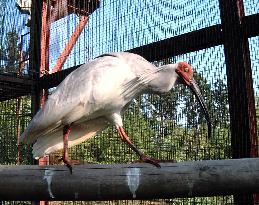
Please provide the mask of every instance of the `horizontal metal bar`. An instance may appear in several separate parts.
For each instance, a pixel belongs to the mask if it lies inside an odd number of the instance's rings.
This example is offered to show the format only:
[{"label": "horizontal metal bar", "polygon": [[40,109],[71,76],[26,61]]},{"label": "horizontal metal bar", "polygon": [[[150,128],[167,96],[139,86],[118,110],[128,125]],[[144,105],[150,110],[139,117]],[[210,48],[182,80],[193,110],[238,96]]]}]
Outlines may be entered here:
[{"label": "horizontal metal bar", "polygon": [[166,39],[146,45],[136,48],[129,50],[129,51],[140,55],[150,61],[158,61],[164,59],[182,54],[199,50],[219,45],[223,43],[223,40],[221,30],[221,25],[216,25],[214,26],[206,27],[206,28],[198,30],[184,34]]},{"label": "horizontal metal bar", "polygon": [[246,36],[250,38],[251,37],[259,36],[259,12],[258,14],[254,14],[254,15],[247,16],[244,18],[243,27],[243,28],[245,32]]},{"label": "horizontal metal bar", "polygon": [[[146,45],[128,50],[128,52],[132,52],[140,55],[150,61],[157,61],[174,56],[207,48],[223,44],[224,40],[221,29],[221,25],[216,25],[208,27],[199,30],[177,36],[166,39]],[[41,90],[43,88],[48,89],[57,86],[67,75],[80,66],[78,65],[49,75],[45,75],[38,80],[38,86]],[[259,14],[255,14],[253,15],[245,17],[243,23],[243,28],[247,37],[253,37],[259,35]],[[28,89],[28,95],[30,92]],[[29,84],[32,83],[28,81]]]},{"label": "horizontal metal bar", "polygon": [[10,76],[9,74],[5,75],[0,74],[0,84],[1,82],[16,83],[26,85],[33,85],[34,83],[34,81],[30,79],[28,78],[30,77],[26,77]]},{"label": "horizontal metal bar", "polygon": [[[201,49],[207,48],[221,44],[222,44],[222,39],[220,25],[216,25],[210,27],[177,36],[156,42],[136,48],[127,51],[138,54],[150,61],[157,61],[166,58],[185,53]],[[57,86],[68,74],[80,66],[79,65],[61,71],[53,74],[43,76],[40,80],[40,88],[49,88]]]},{"label": "horizontal metal bar", "polygon": [[74,66],[64,70],[56,72],[52,74],[42,76],[39,80],[39,88],[42,89],[47,89],[58,86],[67,75],[69,75],[69,74],[80,66],[82,65],[77,65],[79,66]]}]

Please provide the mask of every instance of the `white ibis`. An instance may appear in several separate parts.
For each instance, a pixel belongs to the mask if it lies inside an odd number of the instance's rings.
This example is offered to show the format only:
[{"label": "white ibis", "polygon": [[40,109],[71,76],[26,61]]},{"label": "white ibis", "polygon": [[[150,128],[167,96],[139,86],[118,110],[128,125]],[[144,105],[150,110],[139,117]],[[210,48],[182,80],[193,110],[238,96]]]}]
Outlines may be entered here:
[{"label": "white ibis", "polygon": [[119,135],[124,142],[139,156],[141,161],[153,164],[159,168],[158,161],[147,156],[138,150],[130,140],[123,127],[122,115],[124,111],[135,97],[143,93],[162,93],[170,91],[176,85],[181,83],[187,86],[196,96],[204,111],[208,124],[209,136],[211,131],[211,124],[207,108],[205,104],[200,91],[193,78],[193,69],[187,62],[181,62],[157,67],[150,63],[142,57],[135,54],[123,52],[118,52],[100,56],[83,65],[68,75],[63,81],[49,97],[44,107],[38,111],[21,137],[21,141],[28,143],[34,143],[33,148],[33,157],[38,158],[63,148],[63,161],[69,168],[72,173],[72,163],[68,154],[68,148],[78,144],[94,136],[111,124],[115,125]]}]

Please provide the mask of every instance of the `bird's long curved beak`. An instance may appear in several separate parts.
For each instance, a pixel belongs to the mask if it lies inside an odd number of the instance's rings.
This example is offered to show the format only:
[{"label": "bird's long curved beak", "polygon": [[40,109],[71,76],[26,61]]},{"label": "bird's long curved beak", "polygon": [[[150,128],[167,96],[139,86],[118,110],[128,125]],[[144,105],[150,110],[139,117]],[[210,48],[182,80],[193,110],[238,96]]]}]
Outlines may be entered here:
[{"label": "bird's long curved beak", "polygon": [[208,129],[208,138],[211,138],[212,126],[211,120],[209,114],[208,109],[203,98],[199,88],[195,80],[193,78],[189,86],[190,90],[191,90],[198,100],[204,112],[207,123]]}]

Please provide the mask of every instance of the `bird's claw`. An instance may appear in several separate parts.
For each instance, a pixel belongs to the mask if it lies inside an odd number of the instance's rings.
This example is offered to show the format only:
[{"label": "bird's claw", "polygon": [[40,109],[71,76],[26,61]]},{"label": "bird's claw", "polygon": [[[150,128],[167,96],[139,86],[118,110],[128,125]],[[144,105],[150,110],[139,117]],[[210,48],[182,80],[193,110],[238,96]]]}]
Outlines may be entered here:
[{"label": "bird's claw", "polygon": [[72,164],[70,163],[65,163],[69,170],[72,175],[72,169],[73,171],[72,167]]},{"label": "bird's claw", "polygon": [[159,162],[164,163],[177,163],[177,161],[175,160],[159,160]]},{"label": "bird's claw", "polygon": [[68,168],[71,174],[72,174],[73,165],[77,165],[81,164],[79,160],[74,160],[66,159],[62,158],[62,160],[64,163]]},{"label": "bird's claw", "polygon": [[72,164],[71,160],[66,159],[62,158],[62,160],[64,163],[68,168],[71,174],[72,174],[72,168],[73,162]]},{"label": "bird's claw", "polygon": [[161,168],[161,165],[158,163],[177,163],[177,161],[175,160],[159,160],[149,157],[145,156],[141,156],[140,158],[141,159],[134,162],[142,162],[151,164],[159,168]]},{"label": "bird's claw", "polygon": [[159,160],[157,160],[153,158],[145,156],[141,156],[140,159],[142,162],[148,163],[153,165],[157,167],[157,168],[161,168],[160,163],[159,165]]}]

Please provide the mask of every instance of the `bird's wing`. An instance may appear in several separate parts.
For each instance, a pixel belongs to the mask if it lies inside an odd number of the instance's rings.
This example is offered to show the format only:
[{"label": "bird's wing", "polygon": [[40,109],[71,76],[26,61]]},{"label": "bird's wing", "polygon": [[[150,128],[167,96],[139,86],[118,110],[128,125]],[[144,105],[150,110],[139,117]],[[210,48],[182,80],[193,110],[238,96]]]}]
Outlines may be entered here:
[{"label": "bird's wing", "polygon": [[[111,55],[98,58],[80,67],[67,76],[48,99],[45,106],[35,115],[28,127],[22,135],[20,140],[29,143],[36,141],[38,137],[54,132],[58,129],[62,129],[63,126],[79,120],[90,120],[84,117],[94,118],[99,117],[92,113],[98,112],[102,115],[114,109],[122,109],[125,104],[132,100],[136,93],[141,91],[141,85],[138,83],[130,89],[124,84],[128,82],[143,82],[142,76],[146,73],[153,72],[154,66],[138,55],[127,53],[115,53]],[[130,91],[128,96],[125,92],[125,89]],[[132,83],[127,84],[132,86]]]},{"label": "bird's wing", "polygon": [[[80,143],[94,136],[104,129],[108,126],[107,122],[105,118],[95,118],[97,119],[90,120],[86,123],[78,124],[73,124],[71,128],[71,132],[69,136],[68,146],[71,147]],[[37,158],[44,156],[61,149],[63,148],[63,143],[62,130],[59,130],[54,132],[47,135],[44,135],[38,138],[36,142],[33,146],[33,150],[32,152],[34,157]]]},{"label": "bird's wing", "polygon": [[56,89],[49,97],[44,107],[38,111],[39,112],[35,115],[25,131],[21,136],[21,140],[27,143],[31,143],[35,141],[38,137],[54,131],[67,124],[69,124],[81,118],[86,112],[85,108],[85,104],[83,103],[83,99],[87,98],[91,89],[91,79],[84,79],[85,75],[83,71],[88,69],[83,67],[71,73]]}]

